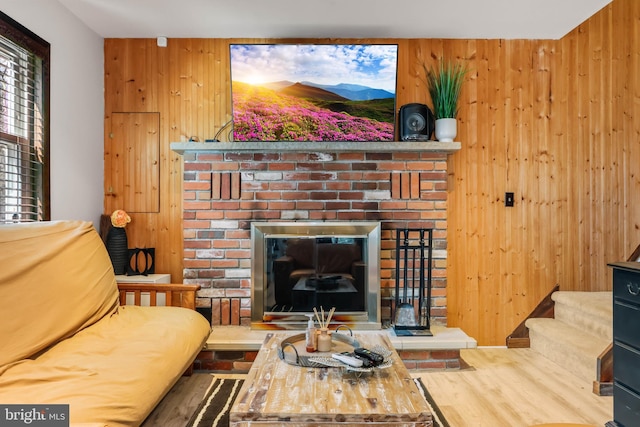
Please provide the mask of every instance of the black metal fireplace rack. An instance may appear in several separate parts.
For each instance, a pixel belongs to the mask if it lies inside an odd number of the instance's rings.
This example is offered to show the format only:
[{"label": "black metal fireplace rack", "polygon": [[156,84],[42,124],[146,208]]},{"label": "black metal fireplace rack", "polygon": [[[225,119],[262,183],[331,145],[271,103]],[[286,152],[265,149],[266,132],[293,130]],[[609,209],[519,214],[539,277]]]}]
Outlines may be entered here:
[{"label": "black metal fireplace rack", "polygon": [[404,324],[393,324],[397,335],[415,335],[428,336],[432,335],[430,331],[431,294],[432,282],[432,255],[433,229],[423,228],[406,228],[396,230],[396,245],[395,296],[394,312],[392,319],[396,320],[400,311],[412,309],[415,321],[408,322]]}]

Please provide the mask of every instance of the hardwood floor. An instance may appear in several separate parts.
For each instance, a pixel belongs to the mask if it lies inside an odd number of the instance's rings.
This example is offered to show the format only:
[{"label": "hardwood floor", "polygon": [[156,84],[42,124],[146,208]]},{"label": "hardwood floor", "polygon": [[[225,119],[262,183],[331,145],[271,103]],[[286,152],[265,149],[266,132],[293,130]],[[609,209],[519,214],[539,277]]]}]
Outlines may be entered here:
[{"label": "hardwood floor", "polygon": [[[451,427],[527,427],[540,423],[560,422],[589,424],[595,426],[602,426],[613,418],[612,397],[600,397],[592,393],[591,386],[530,349],[481,348],[461,351],[463,358],[471,368],[458,371],[437,371],[415,372],[415,376],[419,376],[430,391]],[[184,427],[197,407],[211,380],[211,373],[196,372],[191,377],[183,377],[150,415],[142,426]]]},{"label": "hardwood floor", "polygon": [[577,377],[530,349],[481,348],[461,351],[462,358],[473,368],[468,370],[441,372],[426,372],[418,374],[452,427],[526,427],[542,423],[578,423],[600,426],[613,419],[613,401],[611,396],[598,396],[592,393],[592,385]]}]

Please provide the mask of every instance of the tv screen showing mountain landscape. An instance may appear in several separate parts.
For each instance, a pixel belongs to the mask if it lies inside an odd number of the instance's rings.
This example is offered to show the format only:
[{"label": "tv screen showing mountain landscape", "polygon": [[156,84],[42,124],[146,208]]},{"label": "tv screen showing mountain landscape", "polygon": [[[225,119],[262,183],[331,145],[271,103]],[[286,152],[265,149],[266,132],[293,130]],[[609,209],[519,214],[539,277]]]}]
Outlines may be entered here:
[{"label": "tv screen showing mountain landscape", "polygon": [[397,60],[397,45],[363,44],[340,45],[302,44],[231,44],[230,49],[233,113],[233,141],[393,141],[395,137],[395,119]]}]

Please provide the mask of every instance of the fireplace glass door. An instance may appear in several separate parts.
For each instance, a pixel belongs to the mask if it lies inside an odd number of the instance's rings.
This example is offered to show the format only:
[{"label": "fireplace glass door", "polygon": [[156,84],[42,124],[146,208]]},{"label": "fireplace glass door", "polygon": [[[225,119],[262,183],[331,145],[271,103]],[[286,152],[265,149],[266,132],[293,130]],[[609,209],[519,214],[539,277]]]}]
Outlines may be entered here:
[{"label": "fireplace glass door", "polygon": [[[293,223],[254,223],[252,227],[253,234],[252,301],[252,322],[287,321],[305,322],[305,314],[312,313],[314,308],[327,311],[335,307],[337,318],[361,319],[366,322],[378,322],[379,290],[379,223],[366,227],[354,227],[353,223]],[[350,224],[350,227],[339,227],[338,224]]]}]

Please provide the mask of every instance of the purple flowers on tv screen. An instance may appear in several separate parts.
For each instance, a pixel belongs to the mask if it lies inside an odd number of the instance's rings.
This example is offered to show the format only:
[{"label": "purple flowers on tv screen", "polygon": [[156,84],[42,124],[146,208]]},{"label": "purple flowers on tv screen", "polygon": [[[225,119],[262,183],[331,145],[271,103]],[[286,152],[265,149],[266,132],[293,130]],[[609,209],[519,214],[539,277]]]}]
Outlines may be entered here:
[{"label": "purple flowers on tv screen", "polygon": [[230,49],[233,113],[233,141],[395,141],[395,116],[397,65],[397,45],[387,44],[231,44]]}]

